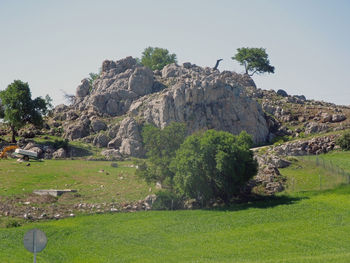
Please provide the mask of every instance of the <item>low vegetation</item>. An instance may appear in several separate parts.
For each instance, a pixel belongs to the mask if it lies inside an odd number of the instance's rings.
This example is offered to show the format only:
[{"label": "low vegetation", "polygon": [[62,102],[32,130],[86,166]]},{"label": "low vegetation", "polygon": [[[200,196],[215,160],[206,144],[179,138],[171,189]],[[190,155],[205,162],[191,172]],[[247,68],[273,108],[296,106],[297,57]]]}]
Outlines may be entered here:
[{"label": "low vegetation", "polygon": [[38,254],[38,262],[178,262],[264,262],[309,263],[348,262],[350,247],[350,216],[349,187],[342,187],[331,191],[298,194],[273,198],[249,204],[234,205],[228,208],[213,210],[161,211],[84,216],[62,220],[36,223],[9,229],[0,229],[0,238],[2,242],[0,249],[0,258],[8,262],[25,262],[32,260],[32,254],[26,251],[22,243],[23,236],[27,230],[35,227],[45,231],[48,237],[48,244],[45,250]]}]

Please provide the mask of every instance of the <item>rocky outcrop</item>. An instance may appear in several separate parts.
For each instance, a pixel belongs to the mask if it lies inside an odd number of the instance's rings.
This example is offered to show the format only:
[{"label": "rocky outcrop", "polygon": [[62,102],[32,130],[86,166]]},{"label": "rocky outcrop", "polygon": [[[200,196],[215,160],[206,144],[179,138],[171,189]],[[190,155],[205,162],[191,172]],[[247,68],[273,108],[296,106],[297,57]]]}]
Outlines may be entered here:
[{"label": "rocky outcrop", "polygon": [[145,154],[142,145],[142,139],[140,133],[140,126],[133,118],[127,117],[121,122],[120,127],[118,133],[114,139],[108,144],[108,147],[120,150],[121,155],[128,156],[141,157]]},{"label": "rocky outcrop", "polygon": [[[244,130],[252,135],[256,143],[265,142],[269,137],[269,127],[266,120],[266,116],[257,102],[246,95],[245,87],[256,87],[253,81],[247,74],[243,75],[227,71],[221,72],[208,68],[199,67],[190,63],[185,63],[181,66],[174,64],[167,65],[163,70],[153,72],[149,69],[140,65],[131,57],[116,61],[103,61],[101,74],[93,83],[91,88],[88,80],[84,79],[77,89],[74,104],[68,107],[59,106],[55,109],[57,122],[63,122],[64,138],[71,140],[83,138],[97,146],[118,150],[122,156],[132,156],[139,157],[144,155],[140,133],[141,126],[145,123],[152,123],[158,127],[163,128],[173,122],[185,122],[190,133],[204,129],[213,129],[222,130],[237,134]],[[105,123],[107,119],[123,115],[123,119],[114,125]],[[106,131],[102,136],[101,131]]]},{"label": "rocky outcrop", "polygon": [[237,134],[244,130],[253,135],[254,142],[264,142],[268,136],[269,132],[265,117],[258,103],[250,99],[246,96],[243,88],[233,79],[234,74],[230,72],[226,72],[220,73],[194,66],[189,69],[172,64],[165,67],[162,72],[165,81],[169,78],[175,82],[173,86],[153,96],[144,97],[132,103],[130,110],[130,115],[140,117],[146,121],[162,128],[168,125],[172,122],[185,122],[190,132],[192,132],[203,129],[213,129],[222,130]]},{"label": "rocky outcrop", "polygon": [[336,147],[336,140],[340,135],[327,135],[329,136],[324,136],[313,138],[309,140],[299,140],[286,143],[282,145],[273,147],[272,149],[277,155],[282,156],[299,156],[313,154],[317,154],[326,153],[332,150]]}]

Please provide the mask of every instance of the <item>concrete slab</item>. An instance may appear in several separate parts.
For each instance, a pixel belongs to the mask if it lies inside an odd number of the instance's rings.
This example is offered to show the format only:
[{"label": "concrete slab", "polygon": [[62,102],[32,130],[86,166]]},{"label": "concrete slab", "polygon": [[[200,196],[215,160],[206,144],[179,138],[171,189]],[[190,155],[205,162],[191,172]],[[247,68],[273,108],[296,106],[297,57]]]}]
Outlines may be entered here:
[{"label": "concrete slab", "polygon": [[65,193],[76,192],[77,192],[77,190],[69,189],[64,189],[60,190],[54,189],[49,189],[47,190],[34,190],[33,192],[34,194],[43,195],[47,195],[56,196],[54,197],[60,196]]}]

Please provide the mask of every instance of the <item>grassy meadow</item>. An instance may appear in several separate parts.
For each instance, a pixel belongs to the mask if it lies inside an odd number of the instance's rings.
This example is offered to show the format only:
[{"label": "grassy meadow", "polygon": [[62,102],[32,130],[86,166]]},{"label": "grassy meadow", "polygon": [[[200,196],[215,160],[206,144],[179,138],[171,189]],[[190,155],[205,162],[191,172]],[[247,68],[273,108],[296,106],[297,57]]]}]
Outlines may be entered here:
[{"label": "grassy meadow", "polygon": [[[233,205],[229,207],[209,210],[157,211],[87,215],[81,215],[71,218],[23,224],[23,226],[10,228],[0,228],[0,262],[31,262],[32,254],[26,251],[22,243],[23,236],[27,230],[35,227],[44,231],[48,238],[48,244],[44,251],[38,254],[37,262],[200,262],[238,262],[271,263],[275,262],[294,263],[350,262],[350,186],[333,183],[331,177],[327,186],[324,178],[324,188],[319,189],[319,173],[323,172],[322,176],[332,176],[329,171],[316,170],[317,166],[313,160],[297,159],[292,166],[280,170],[289,182],[296,177],[301,186],[288,187],[286,191],[262,201]],[[60,161],[31,162],[31,167],[9,161],[0,162],[1,195],[18,194],[35,188],[48,188],[56,185],[60,188],[68,184],[68,188],[77,188],[85,198],[93,200],[107,200],[109,195],[117,191],[123,193],[124,198],[137,199],[148,194],[148,186],[134,177],[134,168],[128,167],[131,163],[125,162],[119,163],[119,168],[110,167],[110,162]],[[350,156],[344,152],[335,152],[323,156],[345,170],[350,172],[350,165],[346,161]],[[114,185],[112,190],[105,189],[106,193],[92,190],[104,183]],[[122,173],[129,179],[119,180]],[[98,173],[103,168],[106,173]]]},{"label": "grassy meadow", "polygon": [[117,168],[111,166],[112,162],[102,161],[68,160],[58,160],[30,161],[30,167],[23,163],[19,163],[15,160],[9,159],[7,160],[0,160],[0,196],[6,196],[27,194],[36,189],[76,189],[84,202],[116,202],[133,201],[142,199],[149,194],[149,186],[137,177],[135,175],[135,170],[131,162],[120,162]]}]

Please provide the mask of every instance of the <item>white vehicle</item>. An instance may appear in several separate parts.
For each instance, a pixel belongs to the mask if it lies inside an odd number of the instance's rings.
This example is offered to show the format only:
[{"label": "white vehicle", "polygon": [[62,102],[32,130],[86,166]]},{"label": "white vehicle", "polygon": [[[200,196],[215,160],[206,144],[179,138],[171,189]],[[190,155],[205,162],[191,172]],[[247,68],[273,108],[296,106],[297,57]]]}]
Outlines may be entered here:
[{"label": "white vehicle", "polygon": [[38,157],[38,156],[37,152],[31,151],[20,149],[19,148],[15,150],[15,154],[20,157],[24,160],[28,161],[30,158],[35,159],[39,158]]}]

